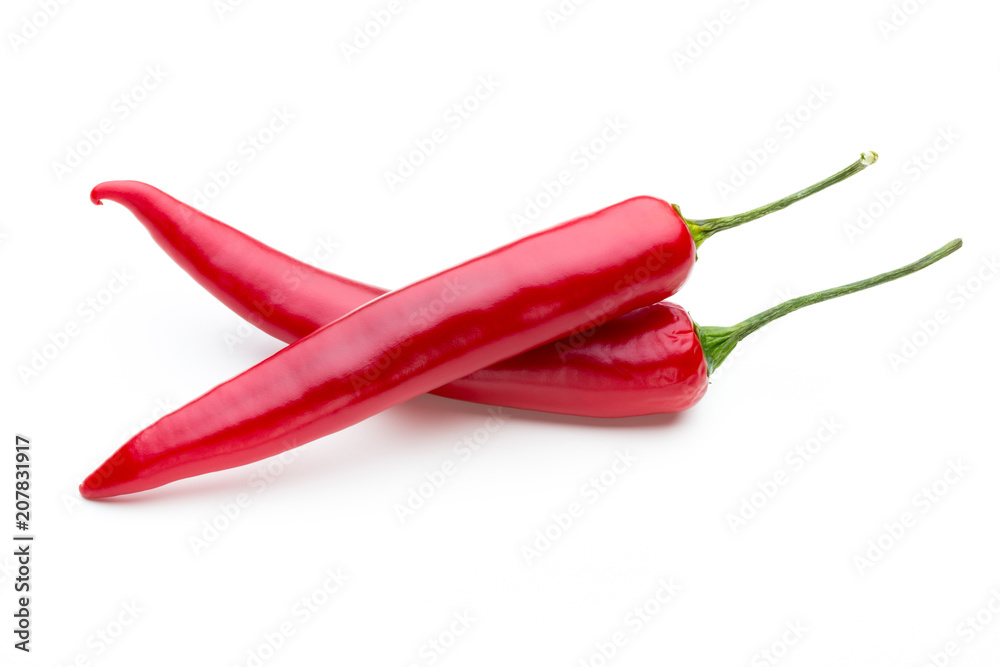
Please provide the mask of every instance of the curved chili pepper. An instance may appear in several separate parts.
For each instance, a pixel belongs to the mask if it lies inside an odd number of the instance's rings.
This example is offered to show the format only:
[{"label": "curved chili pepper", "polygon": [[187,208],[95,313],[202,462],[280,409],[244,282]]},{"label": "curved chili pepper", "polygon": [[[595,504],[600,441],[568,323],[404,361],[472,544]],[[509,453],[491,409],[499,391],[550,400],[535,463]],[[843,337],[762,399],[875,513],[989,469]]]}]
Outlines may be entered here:
[{"label": "curved chili pepper", "polygon": [[[666,304],[637,311],[596,329],[550,344],[550,349],[523,354],[435,389],[432,393],[451,398],[503,406],[593,417],[620,417],[674,412],[688,408],[701,397],[703,388],[689,386],[690,382],[674,380],[682,356],[694,367],[704,362],[694,345],[682,350],[662,342],[684,340],[691,328],[676,306]],[[98,184],[90,195],[96,204],[106,199],[125,205],[146,227],[159,245],[202,286],[244,319],[273,336],[291,343],[386,292],[379,288],[331,274],[290,257],[173,198],[154,187],[135,181],[115,181]],[[864,153],[858,161],[823,181],[773,203],[741,215],[698,221],[683,221],[697,243],[713,233],[742,224],[785,207],[859,172],[877,159],[876,153]]]},{"label": "curved chili pepper", "polygon": [[[473,278],[485,269],[504,267],[521,253],[538,248],[538,234],[403,289],[386,294],[321,329],[155,423],[125,444],[80,486],[81,496],[92,499],[148,490],[176,480],[257,461],[345,427],[448,381],[465,369],[483,366],[491,356],[522,347],[533,336],[559,329],[552,321],[578,321],[580,299],[563,291],[564,286],[608,288],[607,264],[598,272],[561,278],[558,291],[564,296],[540,314],[532,307],[542,286],[536,281],[516,280],[528,293],[492,288],[481,282],[498,317],[463,306],[406,339],[391,327],[400,311],[438,288],[443,280]],[[694,401],[706,391],[708,378],[743,338],[770,322],[803,307],[873,287],[919,271],[958,250],[963,242],[958,238],[917,261],[875,277],[790,300],[731,327],[699,327],[677,306],[670,306],[672,318],[679,323],[676,340],[662,342],[676,349],[701,352],[701,362],[692,364],[684,353],[677,367],[658,369],[690,388]],[[649,294],[672,287],[668,277],[644,281],[642,291]],[[400,353],[382,369],[381,344],[391,340]],[[657,239],[656,249],[672,249],[679,242],[677,236]],[[627,253],[622,257],[630,267],[642,266],[642,255]],[[616,310],[643,299],[638,297],[600,306]],[[563,225],[558,232],[575,231],[589,217]],[[368,369],[381,369],[370,382],[359,381]],[[558,392],[566,379],[557,374],[549,379]],[[361,354],[341,351],[337,343],[353,344]],[[509,321],[518,321],[518,330],[511,335]],[[565,261],[553,263],[564,271],[571,268]],[[542,359],[540,364],[553,369],[552,359]],[[635,240],[653,240],[641,232]],[[551,242],[552,233],[540,237]],[[532,353],[546,355],[545,348]]]}]

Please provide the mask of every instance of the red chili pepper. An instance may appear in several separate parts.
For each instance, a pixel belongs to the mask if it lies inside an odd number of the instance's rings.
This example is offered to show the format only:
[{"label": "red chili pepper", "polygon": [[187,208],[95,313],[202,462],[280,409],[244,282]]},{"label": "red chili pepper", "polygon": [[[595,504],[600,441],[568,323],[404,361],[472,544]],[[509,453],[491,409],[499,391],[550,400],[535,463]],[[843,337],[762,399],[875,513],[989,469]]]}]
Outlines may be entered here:
[{"label": "red chili pepper", "polygon": [[[606,298],[601,304],[581,295],[592,288],[606,294],[622,265],[629,271],[644,267],[648,253],[623,252],[621,243],[605,244],[621,264],[599,262],[598,271],[580,274],[564,256],[549,256],[549,265],[559,278],[557,286],[544,279],[516,277],[512,286],[497,287],[489,280],[490,270],[511,268],[511,262],[545,248],[555,252],[558,237],[568,232],[574,241],[594,241],[612,217],[605,211],[523,240],[371,302],[310,335],[154,424],[127,442],[79,487],[85,498],[99,498],[147,490],[183,478],[247,464],[331,433],[492,362],[492,357],[530,347],[532,338],[542,338],[581,319],[589,303],[611,315],[674,287],[668,276],[641,281],[632,298]],[[680,362],[676,367],[659,369],[703,393],[710,373],[724,361],[740,340],[767,323],[803,307],[879,285],[923,269],[959,249],[963,243],[959,238],[915,262],[872,278],[788,301],[731,327],[697,327],[680,308],[669,307],[679,323],[678,340],[663,340],[661,344],[686,350],[697,348],[704,355],[700,363]],[[396,329],[407,309],[432,297],[445,280],[468,281],[482,290],[429,326],[408,331],[409,338]],[[659,237],[647,227],[621,221],[631,241],[652,242],[653,252],[668,252],[685,243],[681,234]],[[398,351],[383,369],[385,350]],[[362,378],[368,369],[379,369],[371,381]],[[548,289],[559,293],[560,299],[542,298]],[[518,322],[513,333],[509,323]]]},{"label": "red chili pepper", "polygon": [[[473,373],[432,391],[439,395],[486,404],[596,417],[619,417],[680,411],[693,405],[703,395],[704,385],[685,380],[698,374],[677,374],[670,370],[686,362],[694,368],[703,363],[698,347],[663,346],[661,340],[690,340],[691,325],[676,306],[661,304],[636,311],[598,328],[578,334]],[[148,185],[133,181],[114,181],[97,185],[90,196],[96,204],[107,198],[125,205],[141,220],[161,247],[203,286],[244,319],[281,340],[293,342],[380,295],[386,291],[326,272],[283,254]],[[806,189],[742,215],[699,221],[683,221],[697,244],[717,231],[742,224],[787,206],[844,179],[875,162],[877,154],[867,153],[846,169]]]}]

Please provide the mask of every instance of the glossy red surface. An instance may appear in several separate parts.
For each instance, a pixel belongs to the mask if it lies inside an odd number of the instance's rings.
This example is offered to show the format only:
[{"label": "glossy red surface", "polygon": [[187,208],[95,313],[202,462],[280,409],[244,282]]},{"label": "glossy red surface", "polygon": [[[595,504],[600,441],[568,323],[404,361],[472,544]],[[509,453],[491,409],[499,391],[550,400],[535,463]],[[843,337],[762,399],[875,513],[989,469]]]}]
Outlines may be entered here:
[{"label": "glossy red surface", "polygon": [[[535,234],[413,284],[378,297],[314,332],[164,418],[134,437],[81,485],[81,494],[91,499],[151,489],[179,479],[251,463],[347,427],[396,404],[571,333],[585,330],[670,296],[681,286],[693,266],[696,248],[685,224],[666,202],[641,196]],[[185,223],[153,234],[180,264],[236,309],[245,307],[247,295],[266,296],[260,283],[240,279],[258,270],[260,262],[247,262],[227,280],[208,280],[202,268],[216,262],[236,266],[240,259],[235,243],[222,240],[196,251],[194,236],[184,231],[197,218],[188,212]],[[274,330],[299,326],[296,313],[289,313]],[[106,183],[91,194],[95,202],[110,194]],[[242,234],[242,247],[260,249],[258,242]],[[133,201],[136,211],[152,196],[149,192]],[[162,210],[153,216],[163,218],[171,212]]]},{"label": "glossy red surface", "polygon": [[136,181],[111,181],[99,184],[91,191],[91,200],[96,204],[109,200],[123,205],[139,219],[162,249],[203,287],[237,314],[272,336],[291,343],[385,292],[374,287],[340,277],[334,281],[331,274],[284,254],[172,197],[152,186]]},{"label": "glossy red surface", "polygon": [[431,392],[448,397],[494,405],[592,417],[620,417],[678,412],[690,408],[702,398],[708,387],[707,364],[691,320],[685,310],[673,303],[661,302],[629,312],[599,327],[534,349],[475,372]]},{"label": "glossy red surface", "polygon": [[[681,411],[695,405],[708,385],[701,347],[683,310],[670,304],[662,304],[620,317],[594,330],[555,342],[478,371],[430,392],[441,396],[486,404],[590,417],[622,417]],[[123,204],[144,224],[162,248],[204,287],[243,318],[283,341],[293,342],[385,292],[385,290],[323,271],[282,253],[148,185],[132,181],[102,183],[93,190],[94,200],[107,199]]]}]

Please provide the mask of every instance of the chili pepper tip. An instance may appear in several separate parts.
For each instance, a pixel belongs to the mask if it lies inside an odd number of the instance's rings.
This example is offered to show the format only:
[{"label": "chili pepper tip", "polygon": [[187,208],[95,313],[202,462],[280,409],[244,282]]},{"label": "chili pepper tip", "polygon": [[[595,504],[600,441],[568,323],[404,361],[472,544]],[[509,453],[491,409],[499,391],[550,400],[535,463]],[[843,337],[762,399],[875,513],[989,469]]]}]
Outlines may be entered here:
[{"label": "chili pepper tip", "polygon": [[78,490],[83,499],[92,500],[102,499],[116,495],[116,491],[111,488],[102,480],[98,474],[99,471],[95,471],[85,479],[83,483],[79,485]]},{"label": "chili pepper tip", "polygon": [[[88,475],[77,489],[84,499],[93,500],[134,492],[137,483],[141,465],[133,456],[127,445],[120,448],[98,468]],[[140,483],[139,488],[152,488],[160,484],[155,484],[150,487],[142,487]]]},{"label": "chili pepper tip", "polygon": [[79,485],[78,489],[81,496],[86,499],[91,500],[103,498],[113,494],[107,492],[108,483],[107,474],[99,468],[86,477],[84,481]]},{"label": "chili pepper tip", "polygon": [[79,485],[78,489],[81,496],[86,499],[95,499],[101,496],[95,492],[97,491],[88,483],[89,477],[84,482]]},{"label": "chili pepper tip", "polygon": [[90,194],[90,199],[93,204],[98,205],[103,205],[101,198],[97,192],[100,185],[93,188]]}]

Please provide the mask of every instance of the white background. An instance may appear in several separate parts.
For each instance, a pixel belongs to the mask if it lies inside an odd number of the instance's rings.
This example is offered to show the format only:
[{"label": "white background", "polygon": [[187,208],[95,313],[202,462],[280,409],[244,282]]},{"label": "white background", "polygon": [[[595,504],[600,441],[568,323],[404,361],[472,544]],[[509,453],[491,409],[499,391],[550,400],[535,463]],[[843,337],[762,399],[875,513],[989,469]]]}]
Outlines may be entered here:
[{"label": "white background", "polygon": [[[209,0],[152,4],[106,0],[59,5],[51,19],[31,0],[4,4],[1,268],[5,295],[0,512],[13,534],[13,434],[33,439],[33,653],[12,649],[13,547],[0,547],[2,664],[170,665],[268,665],[753,664],[811,665],[920,665],[955,641],[951,665],[996,664],[1000,657],[1000,601],[996,413],[997,282],[990,264],[1000,243],[993,193],[997,172],[996,3],[909,1],[890,32],[891,1],[675,3],[593,0],[552,26],[552,2],[410,2],[349,62],[342,49],[386,2],[245,2],[223,13]],[[454,442],[483,435],[489,408],[425,396],[299,450],[288,465],[269,462],[187,481],[116,503],[79,500],[78,482],[143,424],[281,348],[262,332],[241,338],[241,321],[173,265],[125,208],[89,204],[89,188],[106,179],[141,179],[193,204],[230,159],[241,169],[202,209],[295,256],[381,286],[400,286],[528,233],[641,193],[666,198],[695,218],[739,212],[786,194],[846,166],[863,150],[877,150],[882,159],[860,175],[795,207],[707,241],[689,284],[675,298],[702,324],[729,325],[777,300],[894,269],[961,235],[966,248],[918,276],[792,315],[743,345],[697,407],[678,417],[604,421],[513,411],[468,462],[455,455]],[[383,175],[438,126],[448,140],[393,192]],[[561,168],[573,169],[573,183],[524,230],[511,220]],[[458,471],[404,524],[393,507],[449,460]],[[583,515],[529,564],[522,550],[573,502],[583,502]],[[500,85],[457,129],[443,120],[448,108],[473,93],[482,75]],[[583,172],[571,158],[611,118],[627,126]],[[789,479],[736,531],[727,517],[780,470]],[[636,460],[593,505],[580,493],[621,451]],[[71,321],[82,331],[26,381],[19,370]],[[267,126],[276,108],[295,116],[251,161],[240,145]],[[129,284],[92,320],[78,310],[124,269]],[[839,425],[812,459],[799,468],[786,455],[819,435],[825,419]],[[104,119],[113,127],[68,174],[57,168]],[[898,180],[904,191],[858,236],[850,227]],[[968,470],[928,506],[914,499],[955,463]],[[917,522],[896,539],[883,534],[908,511]],[[273,652],[264,641],[286,622],[294,632]],[[336,593],[321,592],[327,571],[350,578]],[[619,631],[627,642],[606,662],[599,651]],[[681,588],[665,605],[654,601],[662,579]],[[719,190],[741,170],[754,172],[730,195]],[[472,626],[450,641],[453,617],[466,613]],[[324,602],[306,617],[294,607],[310,595]],[[919,332],[938,310],[947,320],[929,336]],[[881,538],[881,557],[868,568],[859,562]],[[902,365],[891,360],[908,341],[919,346]],[[251,499],[232,520],[224,514],[242,493]],[[762,166],[742,165],[771,139]],[[641,625],[628,615],[648,601],[651,613]],[[981,632],[961,624],[984,608]],[[276,473],[262,489],[250,481],[270,469]]]}]

